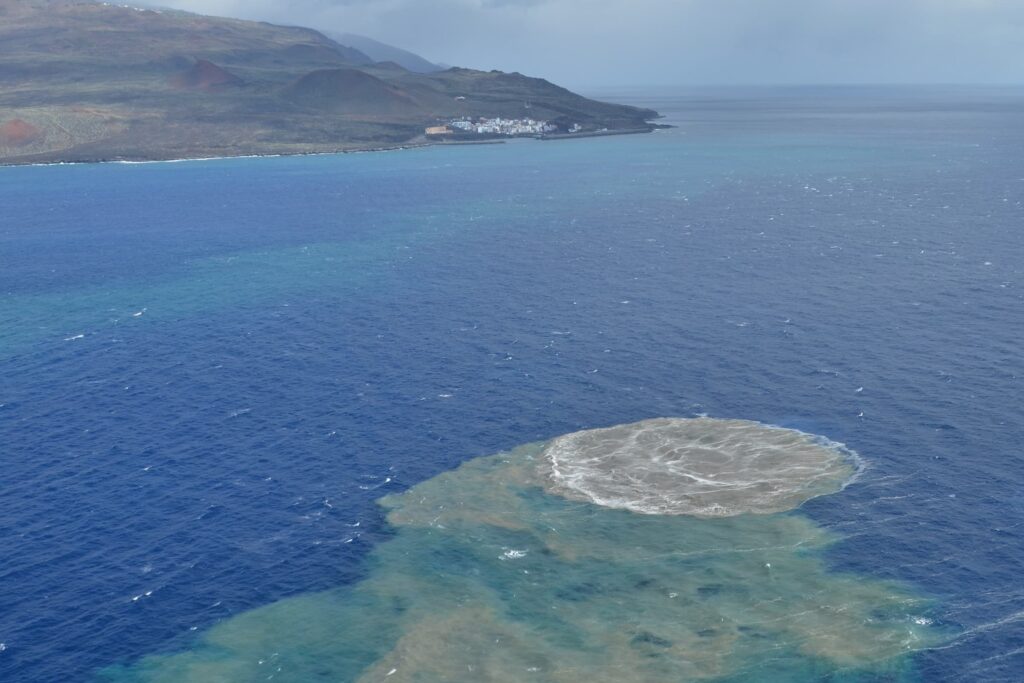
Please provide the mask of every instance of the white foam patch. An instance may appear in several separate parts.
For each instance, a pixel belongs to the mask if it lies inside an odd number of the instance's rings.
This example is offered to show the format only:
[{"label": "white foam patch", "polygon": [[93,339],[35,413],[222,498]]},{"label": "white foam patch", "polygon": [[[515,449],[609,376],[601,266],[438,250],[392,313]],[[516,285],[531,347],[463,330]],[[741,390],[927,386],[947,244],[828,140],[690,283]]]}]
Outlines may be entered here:
[{"label": "white foam patch", "polygon": [[702,418],[663,418],[569,434],[552,440],[544,451],[545,485],[548,491],[568,498],[641,513],[723,517],[750,513],[765,514],[793,509],[809,499],[841,490],[862,468],[858,456],[841,445],[810,434],[749,421]]}]

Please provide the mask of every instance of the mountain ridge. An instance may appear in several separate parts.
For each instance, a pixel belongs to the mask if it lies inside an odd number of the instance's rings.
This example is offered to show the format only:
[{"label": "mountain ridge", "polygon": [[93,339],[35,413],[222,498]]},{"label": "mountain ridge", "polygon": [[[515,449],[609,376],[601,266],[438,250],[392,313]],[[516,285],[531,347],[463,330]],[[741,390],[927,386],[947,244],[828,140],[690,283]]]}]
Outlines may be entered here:
[{"label": "mountain ridge", "polygon": [[432,62],[415,53],[359,34],[326,32],[324,33],[341,44],[357,49],[378,62],[393,62],[410,71],[421,73],[430,73],[446,70],[447,67]]}]

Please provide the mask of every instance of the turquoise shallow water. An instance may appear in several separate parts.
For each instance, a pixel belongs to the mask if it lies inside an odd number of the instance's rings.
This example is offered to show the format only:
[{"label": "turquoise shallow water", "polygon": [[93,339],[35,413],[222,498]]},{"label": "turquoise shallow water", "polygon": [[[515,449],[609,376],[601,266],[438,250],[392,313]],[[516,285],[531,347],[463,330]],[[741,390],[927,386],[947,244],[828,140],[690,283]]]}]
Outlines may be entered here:
[{"label": "turquoise shallow water", "polygon": [[[275,642],[313,650],[270,649],[292,662],[332,652],[352,665],[342,679],[371,674],[386,645],[413,628],[418,608],[445,615],[451,632],[479,638],[480,623],[531,648],[543,668],[568,655],[604,672],[592,650],[651,654],[654,661],[736,637],[738,659],[693,661],[689,674],[728,680],[1018,681],[1024,670],[1024,598],[1018,577],[1023,524],[1020,411],[1022,95],[1015,91],[855,89],[624,94],[663,109],[681,127],[647,136],[364,155],[168,164],[0,169],[0,463],[0,679],[84,681],[261,652]],[[524,488],[525,531],[474,519],[464,535],[436,534],[401,516],[410,495],[468,476],[476,492],[486,457],[573,431],[662,416],[702,413],[792,427],[848,444],[868,465],[855,484],[778,516],[701,520],[596,512]],[[809,595],[841,596],[854,614],[917,631],[925,645],[909,654],[850,667],[811,653],[786,629],[739,630],[772,586],[764,562],[814,582],[784,588],[790,610]],[[593,548],[612,538],[603,561],[581,562],[531,525],[551,514],[567,520],[575,544]],[[680,624],[656,610],[683,598],[696,620],[729,613],[736,628],[673,631]],[[733,551],[764,547],[763,537],[780,539],[778,554],[760,563],[735,562]],[[638,604],[656,618],[652,626],[615,622]],[[472,598],[468,613],[442,612],[461,588]],[[357,622],[382,638],[338,638]],[[571,617],[544,621],[540,610],[562,603]],[[648,561],[637,549],[698,554]],[[410,654],[445,645],[413,637]],[[752,646],[763,640],[778,646],[770,659]],[[552,579],[534,588],[522,568]],[[405,613],[379,607],[409,598]],[[614,608],[621,592],[641,598]]]}]

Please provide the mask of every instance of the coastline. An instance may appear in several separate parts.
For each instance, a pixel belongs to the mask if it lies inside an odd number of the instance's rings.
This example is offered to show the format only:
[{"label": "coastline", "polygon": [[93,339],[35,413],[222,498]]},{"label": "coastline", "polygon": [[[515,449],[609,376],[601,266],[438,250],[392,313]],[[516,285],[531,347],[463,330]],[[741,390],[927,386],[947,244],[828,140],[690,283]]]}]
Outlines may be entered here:
[{"label": "coastline", "polygon": [[537,136],[536,139],[547,141],[616,136],[646,133],[651,133],[657,130],[672,127],[665,125],[657,125],[644,128],[632,129],[590,131],[574,133],[554,133]]},{"label": "coastline", "polygon": [[[146,156],[74,157],[46,159],[50,154],[41,154],[11,159],[0,159],[0,167],[30,167],[99,164],[143,164],[197,162],[231,159],[317,156],[401,151],[434,147],[459,146],[499,145],[508,143],[508,139],[485,139],[481,140],[448,140],[396,143],[392,145],[378,145],[362,147],[349,147],[311,151],[268,151],[264,153],[247,151],[234,154],[218,154],[206,156],[189,156],[161,155]],[[527,137],[512,139],[559,140],[651,133],[667,126],[653,125],[643,128],[587,132]]]}]

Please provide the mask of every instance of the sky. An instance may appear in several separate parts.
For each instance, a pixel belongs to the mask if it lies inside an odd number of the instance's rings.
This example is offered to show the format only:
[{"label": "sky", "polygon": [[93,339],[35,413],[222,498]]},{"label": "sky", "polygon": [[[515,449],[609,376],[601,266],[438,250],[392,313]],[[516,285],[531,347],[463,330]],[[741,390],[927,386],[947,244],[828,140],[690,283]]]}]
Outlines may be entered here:
[{"label": "sky", "polygon": [[324,31],[357,33],[416,52],[433,61],[474,68],[516,71],[577,87],[718,84],[932,83],[1024,83],[1024,0],[163,0],[159,4],[202,13],[308,26]]}]

